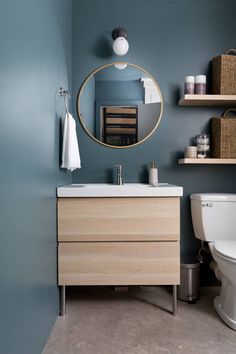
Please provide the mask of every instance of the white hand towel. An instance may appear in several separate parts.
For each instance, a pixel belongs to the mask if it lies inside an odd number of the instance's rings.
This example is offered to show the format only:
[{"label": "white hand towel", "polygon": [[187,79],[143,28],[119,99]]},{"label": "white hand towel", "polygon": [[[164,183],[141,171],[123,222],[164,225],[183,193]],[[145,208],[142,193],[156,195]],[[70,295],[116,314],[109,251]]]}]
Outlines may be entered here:
[{"label": "white hand towel", "polygon": [[76,124],[74,119],[70,113],[67,113],[65,119],[64,123],[63,138],[62,159],[62,163],[61,167],[69,170],[72,171],[78,168],[81,168],[81,164],[79,148],[77,139],[76,128]]}]

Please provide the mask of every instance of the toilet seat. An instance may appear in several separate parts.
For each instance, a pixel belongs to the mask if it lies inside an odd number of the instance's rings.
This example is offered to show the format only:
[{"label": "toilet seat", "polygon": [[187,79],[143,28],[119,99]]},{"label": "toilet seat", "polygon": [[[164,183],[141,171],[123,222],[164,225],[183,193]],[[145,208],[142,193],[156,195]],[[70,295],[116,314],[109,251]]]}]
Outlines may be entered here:
[{"label": "toilet seat", "polygon": [[229,260],[234,261],[236,262],[236,241],[216,241],[214,244],[216,253],[220,256]]}]

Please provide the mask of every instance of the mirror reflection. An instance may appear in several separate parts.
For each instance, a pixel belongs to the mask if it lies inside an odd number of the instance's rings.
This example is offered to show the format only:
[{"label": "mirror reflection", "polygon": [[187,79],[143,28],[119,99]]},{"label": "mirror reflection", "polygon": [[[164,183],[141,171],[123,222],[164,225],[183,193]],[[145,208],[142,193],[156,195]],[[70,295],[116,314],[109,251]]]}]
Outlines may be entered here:
[{"label": "mirror reflection", "polygon": [[144,70],[132,64],[124,63],[112,63],[96,70],[86,79],[80,90],[78,97],[77,107],[81,123],[88,134],[99,142],[114,147],[127,147],[138,144],[151,135],[157,126],[161,118],[163,102],[160,90],[154,79]]}]

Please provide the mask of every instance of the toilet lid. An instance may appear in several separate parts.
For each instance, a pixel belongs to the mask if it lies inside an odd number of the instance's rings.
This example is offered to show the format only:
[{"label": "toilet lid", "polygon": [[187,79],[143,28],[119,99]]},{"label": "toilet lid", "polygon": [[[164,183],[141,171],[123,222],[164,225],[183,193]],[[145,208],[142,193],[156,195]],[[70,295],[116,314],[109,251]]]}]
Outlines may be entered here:
[{"label": "toilet lid", "polygon": [[226,257],[236,260],[236,241],[216,241],[215,244],[215,248],[218,253]]}]

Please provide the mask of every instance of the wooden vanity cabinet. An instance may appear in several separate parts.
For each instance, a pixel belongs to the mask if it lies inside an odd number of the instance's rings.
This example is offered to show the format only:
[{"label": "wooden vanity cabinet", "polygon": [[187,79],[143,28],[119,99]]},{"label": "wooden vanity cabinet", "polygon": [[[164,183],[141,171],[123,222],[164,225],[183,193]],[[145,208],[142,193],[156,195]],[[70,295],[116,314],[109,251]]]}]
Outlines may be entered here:
[{"label": "wooden vanity cabinet", "polygon": [[176,287],[180,282],[180,249],[179,245],[180,235],[180,222],[179,197],[154,197],[90,198],[64,198],[58,198],[58,283],[64,291],[66,285],[174,285],[176,293]]}]

